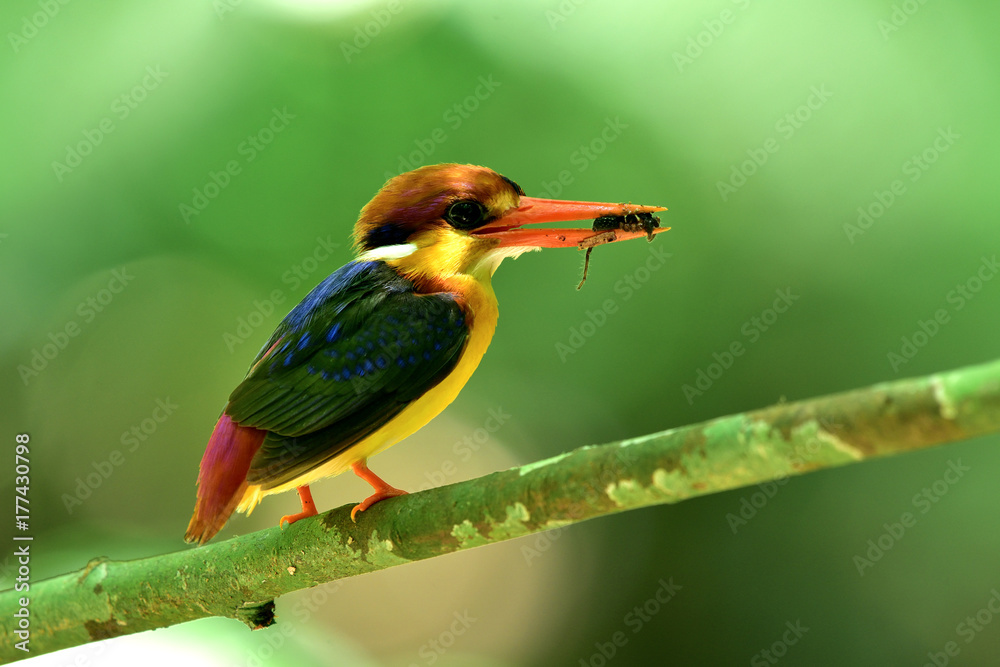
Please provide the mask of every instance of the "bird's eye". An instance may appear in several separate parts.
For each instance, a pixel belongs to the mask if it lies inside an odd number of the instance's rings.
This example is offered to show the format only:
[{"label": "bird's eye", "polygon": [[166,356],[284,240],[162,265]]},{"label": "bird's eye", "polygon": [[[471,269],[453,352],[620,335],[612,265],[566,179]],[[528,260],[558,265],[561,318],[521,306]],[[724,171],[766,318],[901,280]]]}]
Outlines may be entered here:
[{"label": "bird's eye", "polygon": [[451,204],[448,208],[445,214],[445,219],[454,227],[458,229],[467,230],[476,228],[482,225],[486,217],[486,210],[484,206],[478,202],[473,200],[460,200]]}]

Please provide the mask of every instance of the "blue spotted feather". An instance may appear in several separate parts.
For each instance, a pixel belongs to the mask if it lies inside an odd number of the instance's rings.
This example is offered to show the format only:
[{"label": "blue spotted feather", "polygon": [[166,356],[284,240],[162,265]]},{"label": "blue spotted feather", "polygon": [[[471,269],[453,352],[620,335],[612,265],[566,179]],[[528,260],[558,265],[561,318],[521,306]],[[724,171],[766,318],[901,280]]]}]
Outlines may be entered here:
[{"label": "blue spotted feather", "polygon": [[458,362],[469,335],[464,310],[450,293],[416,294],[413,284],[382,262],[351,262],[326,278],[289,313],[260,352],[245,380],[232,392],[226,412],[239,424],[269,431],[252,462],[247,481],[270,489],[297,477],[335,457],[382,426],[449,374]]}]

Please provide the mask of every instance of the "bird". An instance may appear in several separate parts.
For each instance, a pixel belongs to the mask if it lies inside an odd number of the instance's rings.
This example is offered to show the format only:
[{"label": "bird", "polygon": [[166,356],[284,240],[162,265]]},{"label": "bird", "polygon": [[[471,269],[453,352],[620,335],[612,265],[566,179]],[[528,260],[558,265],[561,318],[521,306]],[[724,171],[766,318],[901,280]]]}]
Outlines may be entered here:
[{"label": "bird", "polygon": [[[464,164],[426,165],[389,179],[361,211],[352,233],[356,257],[324,279],[287,314],[258,352],[242,382],[232,391],[209,439],[198,469],[196,506],[184,537],[188,543],[204,544],[222,529],[234,511],[249,513],[268,495],[297,489],[302,511],[281,517],[279,527],[318,514],[309,485],[349,469],[372,486],[375,492],[351,509],[351,520],[378,501],[407,493],[388,484],[366,466],[369,458],[418,431],[454,400],[477,367],[493,337],[498,317],[498,303],[490,279],[502,261],[540,248],[583,247],[598,233],[591,229],[521,228],[531,224],[655,213],[665,207],[531,198],[512,180],[488,168]],[[614,242],[668,230],[614,229]]]}]

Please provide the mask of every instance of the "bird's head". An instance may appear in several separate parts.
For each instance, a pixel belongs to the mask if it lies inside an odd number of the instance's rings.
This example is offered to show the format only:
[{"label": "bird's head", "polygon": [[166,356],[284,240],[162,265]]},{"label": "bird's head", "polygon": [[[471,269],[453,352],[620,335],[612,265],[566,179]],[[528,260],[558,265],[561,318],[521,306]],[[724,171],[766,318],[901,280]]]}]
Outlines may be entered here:
[{"label": "bird's head", "polygon": [[[434,278],[463,273],[487,281],[503,259],[545,247],[574,247],[597,234],[591,229],[520,229],[523,225],[655,212],[665,208],[626,204],[567,201],[527,197],[515,182],[485,167],[459,164],[440,164],[421,167],[392,178],[362,210],[354,230],[354,243],[364,259],[385,259],[411,278]],[[645,235],[643,231],[617,231],[615,241]]]}]

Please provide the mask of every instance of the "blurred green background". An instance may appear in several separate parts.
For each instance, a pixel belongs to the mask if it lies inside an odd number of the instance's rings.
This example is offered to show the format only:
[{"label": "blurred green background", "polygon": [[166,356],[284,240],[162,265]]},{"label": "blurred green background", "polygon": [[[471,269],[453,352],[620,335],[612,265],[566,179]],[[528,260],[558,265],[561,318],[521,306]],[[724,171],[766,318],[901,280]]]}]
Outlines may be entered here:
[{"label": "blurred green background", "polygon": [[[219,410],[274,325],[316,282],[350,258],[349,234],[357,213],[387,177],[422,164],[453,161],[487,165],[516,180],[529,195],[666,205],[664,236],[595,250],[588,283],[578,292],[582,253],[556,249],[506,262],[493,280],[503,311],[493,346],[460,398],[433,424],[372,462],[386,480],[409,490],[466,479],[584,445],[639,435],[739,411],[997,358],[999,86],[996,3],[851,0],[839,3],[675,2],[327,2],[304,0],[67,4],[16,0],[2,7],[0,142],[6,150],[0,185],[0,362],[4,439],[26,431],[32,438],[33,577],[81,568],[91,557],[134,558],[178,550],[193,503],[198,462]],[[988,605],[998,587],[1000,438],[992,437],[794,479],[775,489],[752,488],[590,522],[570,529],[348,580],[279,599],[279,626],[253,634],[231,621],[212,619],[39,658],[39,664],[133,665],[136,658],[193,665],[557,665],[652,664],[850,665],[995,664],[1000,634]],[[298,504],[288,493],[229,523],[222,538],[269,527]],[[321,509],[357,500],[368,492],[362,481],[346,476],[313,487]],[[917,521],[860,574],[858,561],[905,511]],[[669,582],[682,586],[667,604],[648,603]],[[710,368],[737,341],[745,351],[725,367]],[[701,394],[691,392],[701,372],[716,376]],[[1,585],[11,585],[9,549],[4,549]],[[952,484],[942,481],[950,465],[969,469]],[[483,430],[498,411],[508,416],[488,438]],[[13,471],[5,466],[3,498],[11,499]],[[791,306],[769,313],[781,292]],[[594,316],[610,298],[616,312]]]}]

